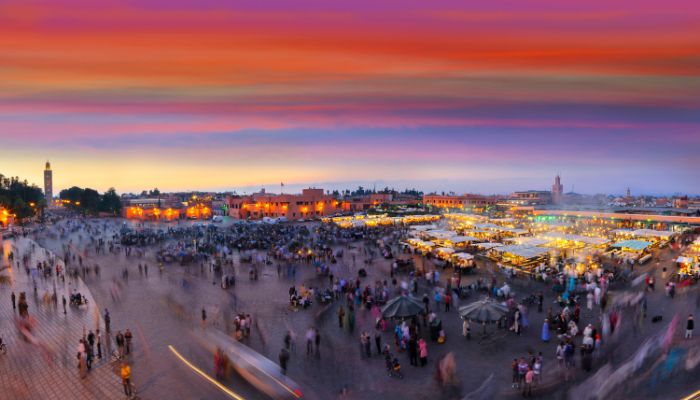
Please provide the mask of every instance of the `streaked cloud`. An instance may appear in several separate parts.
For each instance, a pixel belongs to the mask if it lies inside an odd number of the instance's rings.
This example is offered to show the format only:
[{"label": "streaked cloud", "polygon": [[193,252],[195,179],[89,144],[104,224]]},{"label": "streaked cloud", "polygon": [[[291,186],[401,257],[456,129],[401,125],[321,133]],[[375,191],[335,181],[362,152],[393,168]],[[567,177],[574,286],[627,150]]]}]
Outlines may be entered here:
[{"label": "streaked cloud", "polygon": [[3,1],[0,12],[0,140],[9,156],[0,159],[0,172],[19,174],[39,182],[42,160],[50,158],[66,179],[56,184],[103,187],[111,182],[123,191],[155,186],[174,189],[191,178],[201,190],[279,181],[302,182],[411,181],[433,188],[449,181],[454,190],[499,191],[541,179],[545,188],[554,172],[561,171],[587,191],[613,191],[628,184],[646,188],[647,181],[658,180],[658,191],[697,191],[698,177],[687,171],[699,168],[700,143],[700,5],[678,0],[662,3],[643,0],[631,7],[597,0],[579,4],[543,0],[472,4],[449,0],[438,4],[410,1],[336,3],[312,0],[301,3],[238,1],[227,3],[205,0],[92,2],[85,0],[51,1]]}]

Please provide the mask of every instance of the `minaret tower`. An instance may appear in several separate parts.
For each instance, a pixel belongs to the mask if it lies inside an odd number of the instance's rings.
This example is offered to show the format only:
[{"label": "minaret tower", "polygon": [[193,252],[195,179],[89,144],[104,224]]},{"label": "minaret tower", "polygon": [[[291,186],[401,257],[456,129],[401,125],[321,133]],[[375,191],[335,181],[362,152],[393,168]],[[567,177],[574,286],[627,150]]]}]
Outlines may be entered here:
[{"label": "minaret tower", "polygon": [[563,185],[561,184],[561,180],[560,175],[556,174],[558,175],[555,178],[554,185],[552,185],[552,199],[555,204],[561,203],[563,199]]},{"label": "minaret tower", "polygon": [[48,160],[45,165],[44,176],[44,191],[47,207],[53,207],[53,183],[51,166]]}]

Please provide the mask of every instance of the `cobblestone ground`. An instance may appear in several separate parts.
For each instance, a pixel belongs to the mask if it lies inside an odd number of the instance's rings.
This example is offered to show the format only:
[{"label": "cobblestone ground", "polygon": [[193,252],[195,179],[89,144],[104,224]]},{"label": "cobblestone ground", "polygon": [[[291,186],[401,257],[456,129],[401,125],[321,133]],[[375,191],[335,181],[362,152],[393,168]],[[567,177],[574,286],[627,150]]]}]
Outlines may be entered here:
[{"label": "cobblestone ground", "polygon": [[[355,331],[350,333],[338,327],[336,314],[340,301],[326,308],[316,304],[307,310],[292,311],[288,306],[287,291],[290,285],[327,286],[327,278],[318,279],[310,266],[301,267],[295,277],[278,276],[276,266],[264,266],[259,281],[249,281],[246,267],[236,262],[237,283],[235,288],[223,290],[208,271],[196,265],[185,267],[174,264],[165,266],[164,272],[160,274],[150,251],[143,258],[127,257],[122,254],[95,254],[91,249],[87,260],[101,265],[101,276],[89,275],[84,279],[100,309],[108,307],[112,316],[113,330],[130,328],[134,333],[133,375],[141,399],[223,399],[229,397],[186,367],[171,354],[167,346],[172,345],[197,366],[213,375],[213,359],[198,342],[200,309],[207,308],[207,329],[227,330],[226,315],[230,318],[236,312],[250,313],[256,322],[252,335],[245,343],[275,362],[286,330],[292,330],[296,336],[296,350],[290,359],[289,376],[302,385],[307,398],[396,399],[407,397],[418,399],[461,398],[487,381],[492,382],[489,398],[519,397],[519,393],[510,387],[510,361],[514,358],[541,351],[544,355],[544,384],[534,391],[539,398],[564,398],[567,388],[588,376],[577,370],[569,383],[562,383],[554,359],[556,339],[545,345],[538,339],[545,313],[537,313],[534,307],[530,310],[530,326],[520,337],[505,331],[499,331],[481,344],[477,338],[467,342],[461,335],[461,323],[455,307],[449,312],[437,311],[447,333],[447,344],[440,345],[428,340],[429,362],[425,368],[409,366],[407,354],[399,354],[405,377],[401,380],[387,377],[383,359],[375,354],[370,358],[362,357],[359,350],[359,336],[362,331],[373,333],[374,325],[369,311],[358,310]],[[120,384],[107,368],[102,368],[111,382],[93,382],[101,371],[92,374],[85,380],[79,381],[72,356],[83,325],[91,320],[88,310],[80,322],[57,341],[63,346],[66,359],[65,374],[53,379],[64,382],[65,390],[77,390],[86,395],[96,388],[109,387],[115,391],[94,398],[119,398]],[[360,242],[356,250],[346,249],[344,258],[331,268],[336,277],[355,278],[359,268],[365,267],[369,273],[366,283],[388,278],[389,260],[377,259],[370,265],[366,265]],[[649,315],[664,314],[664,321],[669,321],[675,313],[684,313],[694,308],[694,293],[682,293],[673,301],[658,290],[649,296]],[[437,359],[452,351],[457,359],[459,386],[443,390],[433,379]],[[646,323],[642,329],[628,332],[630,339],[616,343],[616,359],[623,359],[634,351],[645,337],[666,328],[665,324]],[[87,235],[76,233],[62,240],[40,232],[37,241],[60,254],[62,244],[71,239],[74,250],[89,248]],[[545,308],[554,301],[554,294],[540,283],[516,280],[510,283],[518,297],[541,290],[545,292]],[[320,358],[305,355],[304,333],[311,325],[320,329],[322,340]],[[246,399],[265,398],[236,375],[225,382],[227,386]],[[9,287],[2,287],[1,311],[6,314],[9,303]],[[62,316],[49,312],[55,319],[44,322],[54,330],[66,329],[59,323]],[[582,324],[598,319],[598,311],[590,312],[582,311]],[[494,265],[479,261],[480,276],[488,276]],[[41,355],[28,353],[16,361],[28,360],[41,365]],[[662,254],[661,265],[670,265],[675,254],[667,250]],[[120,299],[112,295],[114,281],[122,285]],[[138,263],[148,263],[150,272],[139,274]],[[19,379],[29,391],[31,373]],[[37,397],[15,390],[20,398],[44,398],[43,394]],[[171,306],[175,302],[183,305],[184,315]],[[383,343],[393,342],[388,331],[382,338]],[[121,279],[124,267],[129,271],[128,281]],[[656,266],[649,264],[637,272],[653,270]],[[598,360],[593,367],[599,367],[605,360]],[[17,387],[16,378],[7,383]],[[46,375],[59,376],[47,369]],[[19,339],[15,339],[9,343],[12,348]],[[505,278],[497,273],[500,284]],[[421,287],[420,294],[431,288]],[[473,302],[477,296],[462,301]],[[642,394],[634,398],[650,398]]]},{"label": "cobblestone ground", "polygon": [[[85,379],[80,379],[76,357],[78,341],[82,337],[84,329],[94,329],[99,318],[95,308],[95,302],[86,286],[80,280],[61,282],[52,277],[48,279],[39,278],[35,294],[30,276],[21,268],[14,266],[2,272],[11,278],[11,284],[0,286],[0,333],[9,351],[0,357],[0,399],[111,399],[122,397],[121,380],[117,375],[112,362],[106,357],[101,360],[96,359],[91,370]],[[19,300],[19,292],[26,292],[30,316],[36,320],[37,324],[33,332],[37,340],[45,346],[45,350],[22,339],[14,324],[19,312],[12,308],[11,295],[13,290]],[[69,306],[65,315],[60,300],[64,294],[67,298],[71,289],[76,289],[88,298],[88,305],[79,308]],[[58,296],[58,305],[45,304],[42,299],[44,293],[52,293],[55,284]],[[45,259],[47,253],[38,248],[32,255],[30,266]],[[17,242],[18,253],[23,254],[33,243],[28,239],[22,239]],[[5,251],[1,265],[9,265],[10,240],[3,243]]]}]

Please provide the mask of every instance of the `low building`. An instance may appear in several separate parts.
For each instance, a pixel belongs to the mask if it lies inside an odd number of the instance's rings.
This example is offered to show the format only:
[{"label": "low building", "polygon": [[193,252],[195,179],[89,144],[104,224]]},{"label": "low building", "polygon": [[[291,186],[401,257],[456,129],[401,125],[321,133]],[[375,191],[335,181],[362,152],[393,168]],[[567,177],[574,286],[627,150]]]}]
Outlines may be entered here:
[{"label": "low building", "polygon": [[347,212],[362,212],[378,206],[389,204],[395,204],[394,197],[392,193],[373,193],[371,194],[344,198],[341,204],[342,211]]},{"label": "low building", "polygon": [[201,197],[194,195],[185,201],[182,201],[180,197],[172,195],[166,195],[156,198],[122,198],[122,213],[123,217],[128,219],[149,220],[161,220],[170,221],[184,218],[191,219],[209,219],[213,216],[212,209],[212,198],[207,196]]},{"label": "low building", "polygon": [[690,198],[687,196],[678,197],[673,199],[673,207],[676,208],[691,209],[695,210],[700,209],[700,199],[696,198]]},{"label": "low building", "polygon": [[552,204],[552,192],[548,191],[529,190],[527,191],[520,191],[514,192],[511,196],[509,200],[510,203],[515,205],[524,206],[533,205],[531,206],[540,205],[545,205]]},{"label": "low building", "polygon": [[474,194],[454,195],[446,195],[428,194],[423,196],[423,204],[440,208],[454,209],[477,208],[482,208],[496,205],[498,201],[498,198],[493,196],[486,196]]},{"label": "low building", "polygon": [[688,208],[689,201],[688,196],[681,196],[683,197],[678,197],[673,199],[673,207],[676,208]]},{"label": "low building", "polygon": [[341,202],[332,195],[324,194],[324,189],[312,188],[302,189],[302,194],[276,194],[266,193],[264,189],[257,193],[250,195],[238,196],[232,195],[227,198],[229,216],[236,219],[262,219],[266,217],[273,218],[285,218],[289,220],[308,219],[337,214],[343,211]]}]

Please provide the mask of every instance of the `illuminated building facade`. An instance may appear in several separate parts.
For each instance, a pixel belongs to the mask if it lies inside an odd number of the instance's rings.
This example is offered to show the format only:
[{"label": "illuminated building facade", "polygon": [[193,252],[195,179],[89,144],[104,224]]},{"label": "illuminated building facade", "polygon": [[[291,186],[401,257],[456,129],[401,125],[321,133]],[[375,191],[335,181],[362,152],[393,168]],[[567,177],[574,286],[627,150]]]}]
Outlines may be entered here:
[{"label": "illuminated building facade", "polygon": [[2,207],[0,207],[0,227],[5,228],[9,227],[9,226],[13,225],[14,221],[14,215],[8,210]]},{"label": "illuminated building facade", "polygon": [[391,193],[373,193],[368,195],[345,198],[341,205],[343,211],[348,212],[360,212],[368,210],[374,207],[380,206],[384,204],[396,204],[394,197]]},{"label": "illuminated building facade", "polygon": [[128,219],[149,220],[157,220],[170,221],[184,218],[191,219],[210,219],[212,216],[212,201],[210,197],[201,197],[193,196],[186,201],[174,196],[167,196],[158,198],[144,198],[122,199],[122,211],[123,217]]},{"label": "illuminated building facade", "polygon": [[530,191],[522,191],[514,192],[509,200],[510,204],[521,205],[546,205],[552,203],[552,192],[547,191],[528,190]]},{"label": "illuminated building facade", "polygon": [[236,219],[285,218],[289,220],[307,219],[336,214],[342,212],[342,203],[333,196],[325,194],[323,189],[309,188],[303,190],[301,194],[267,194],[263,188],[261,192],[246,196],[228,196],[228,202],[229,216]]},{"label": "illuminated building facade", "polygon": [[445,195],[429,194],[423,196],[423,203],[426,205],[442,208],[454,209],[475,208],[483,208],[496,205],[498,201],[497,197],[472,194],[458,195]]}]

